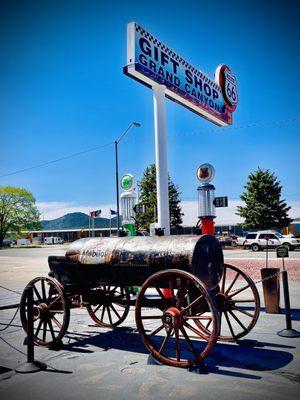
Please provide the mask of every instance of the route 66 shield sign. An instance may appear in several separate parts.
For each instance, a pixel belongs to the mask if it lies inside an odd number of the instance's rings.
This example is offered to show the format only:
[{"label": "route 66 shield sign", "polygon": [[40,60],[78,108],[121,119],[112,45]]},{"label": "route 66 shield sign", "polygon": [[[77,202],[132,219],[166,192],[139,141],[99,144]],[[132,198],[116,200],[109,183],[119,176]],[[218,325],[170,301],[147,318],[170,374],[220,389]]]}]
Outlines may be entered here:
[{"label": "route 66 shield sign", "polygon": [[227,68],[224,72],[225,83],[224,81],[226,98],[232,106],[236,106],[238,102],[237,83],[237,81],[235,77],[232,72],[228,69]]},{"label": "route 66 shield sign", "polygon": [[215,79],[216,83],[220,86],[224,100],[230,110],[233,111],[236,109],[238,102],[237,79],[228,66],[224,65],[220,65],[217,69],[215,75]]}]

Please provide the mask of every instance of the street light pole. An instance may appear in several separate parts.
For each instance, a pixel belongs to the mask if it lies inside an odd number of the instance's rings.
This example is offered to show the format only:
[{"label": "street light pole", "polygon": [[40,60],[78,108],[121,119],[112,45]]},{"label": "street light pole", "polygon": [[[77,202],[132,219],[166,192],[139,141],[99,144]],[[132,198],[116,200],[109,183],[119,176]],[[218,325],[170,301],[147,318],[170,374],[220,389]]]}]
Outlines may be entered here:
[{"label": "street light pole", "polygon": [[119,230],[120,226],[119,219],[119,186],[118,167],[118,141],[115,141],[115,169],[116,187],[117,205],[117,236],[119,236]]},{"label": "street light pole", "polygon": [[119,138],[119,139],[115,141],[115,169],[116,187],[117,207],[117,236],[119,236],[120,225],[119,218],[119,182],[118,163],[118,145],[122,139],[132,126],[139,127],[142,125],[138,122],[132,122],[122,134]]}]

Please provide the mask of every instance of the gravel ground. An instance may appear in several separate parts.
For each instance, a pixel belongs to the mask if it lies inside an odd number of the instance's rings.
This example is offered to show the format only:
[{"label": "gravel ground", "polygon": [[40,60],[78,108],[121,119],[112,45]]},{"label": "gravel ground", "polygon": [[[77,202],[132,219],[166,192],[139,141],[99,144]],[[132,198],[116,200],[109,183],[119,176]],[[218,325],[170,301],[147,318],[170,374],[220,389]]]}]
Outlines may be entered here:
[{"label": "gravel ground", "polygon": [[[249,259],[237,259],[235,260],[231,258],[227,260],[225,257],[225,263],[236,266],[249,275],[252,279],[256,280],[261,278],[261,274],[260,270],[265,267],[265,262],[261,260]],[[287,271],[289,280],[294,281],[300,281],[300,260],[285,260],[285,268]],[[279,259],[272,259],[274,260],[269,260],[268,267],[276,268],[280,268],[282,271],[282,261]],[[233,278],[233,276],[230,277]]]}]

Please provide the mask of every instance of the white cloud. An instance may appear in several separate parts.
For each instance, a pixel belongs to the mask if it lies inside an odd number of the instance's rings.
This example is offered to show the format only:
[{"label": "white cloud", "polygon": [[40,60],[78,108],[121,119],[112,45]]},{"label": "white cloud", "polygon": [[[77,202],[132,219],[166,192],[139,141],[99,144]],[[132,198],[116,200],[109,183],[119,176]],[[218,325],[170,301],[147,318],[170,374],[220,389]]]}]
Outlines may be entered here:
[{"label": "white cloud", "polygon": [[[217,208],[216,211],[217,216],[214,222],[219,225],[221,224],[228,225],[226,224],[232,225],[243,221],[239,216],[235,215],[237,205],[241,205],[243,203],[238,200],[228,200],[228,207],[224,208]],[[198,220],[198,205],[197,201],[182,201],[181,203],[183,214],[184,212],[183,221],[183,225],[195,225]]]},{"label": "white cloud", "polygon": [[287,203],[291,208],[290,213],[289,211],[289,216],[292,218],[299,218],[300,216],[300,201],[287,201]]},{"label": "white cloud", "polygon": [[[68,213],[77,212],[82,212],[88,214],[92,210],[102,209],[102,217],[109,218],[109,210],[111,209],[116,210],[116,206],[114,203],[108,204],[98,204],[80,205],[75,203],[61,202],[38,202],[37,206],[41,214],[41,219],[48,220],[58,218]],[[217,216],[214,222],[218,225],[232,225],[243,221],[241,218],[235,214],[237,206],[243,203],[239,200],[232,200],[228,199],[228,207],[224,208],[216,208],[216,212]],[[189,201],[183,200],[181,203],[183,214],[184,212],[183,221],[183,225],[195,225],[198,220],[198,206],[197,201]],[[288,215],[292,218],[300,217],[300,201],[292,201],[287,204],[292,207]]]},{"label": "white cloud", "polygon": [[[237,206],[244,203],[240,200],[234,200],[228,199],[228,207],[220,208],[216,208],[216,212],[217,216],[214,222],[218,225],[233,225],[239,223],[243,221],[239,216],[235,214]],[[198,205],[197,201],[187,201],[183,200],[181,203],[183,213],[185,214],[183,217],[183,225],[194,225],[198,220]],[[291,201],[287,204],[292,207],[288,215],[292,218],[296,218],[300,217],[300,201]]]}]

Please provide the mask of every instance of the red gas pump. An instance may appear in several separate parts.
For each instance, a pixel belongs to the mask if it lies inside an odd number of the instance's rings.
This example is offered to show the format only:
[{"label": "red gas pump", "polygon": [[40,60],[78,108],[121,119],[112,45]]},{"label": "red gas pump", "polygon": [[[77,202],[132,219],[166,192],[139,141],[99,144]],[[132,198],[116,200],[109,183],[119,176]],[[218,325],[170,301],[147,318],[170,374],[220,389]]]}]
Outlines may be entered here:
[{"label": "red gas pump", "polygon": [[202,217],[201,223],[202,235],[207,234],[214,235],[215,233],[215,228],[213,219],[203,218]]},{"label": "red gas pump", "polygon": [[[214,167],[210,164],[206,163],[200,165],[197,171],[197,177],[201,183],[197,190],[198,190],[198,216],[201,222],[202,235],[206,234],[213,235],[215,234],[215,228],[214,224],[215,212],[214,200],[215,196],[215,187],[209,183],[214,177],[215,173]],[[172,293],[170,289],[162,289],[165,298],[172,298]]]},{"label": "red gas pump", "polygon": [[197,177],[201,184],[198,188],[198,216],[201,222],[202,234],[207,234],[214,235],[215,233],[214,221],[215,215],[215,208],[214,204],[215,192],[215,187],[209,182],[214,178],[215,172],[214,167],[210,164],[206,163],[200,165],[197,171]]}]

